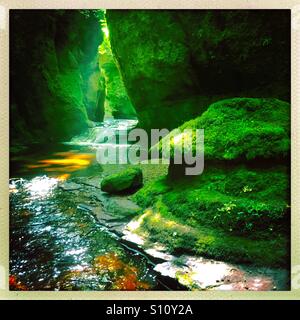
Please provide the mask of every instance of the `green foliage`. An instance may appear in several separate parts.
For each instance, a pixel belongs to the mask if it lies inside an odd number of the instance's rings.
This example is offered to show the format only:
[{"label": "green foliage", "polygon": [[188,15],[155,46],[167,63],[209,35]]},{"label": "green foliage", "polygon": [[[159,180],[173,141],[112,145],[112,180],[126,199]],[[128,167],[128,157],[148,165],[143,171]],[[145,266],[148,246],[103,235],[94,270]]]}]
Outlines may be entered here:
[{"label": "green foliage", "polygon": [[[77,10],[56,10],[44,11],[26,10],[12,13],[11,17],[12,29],[12,77],[11,82],[13,94],[11,99],[13,124],[13,144],[18,143],[25,144],[29,142],[49,142],[66,141],[75,135],[79,134],[88,128],[88,116],[93,120],[102,120],[101,113],[103,106],[101,99],[104,90],[99,81],[100,75],[97,63],[97,49],[102,40],[99,22],[94,15],[85,16]],[[28,139],[29,132],[32,137],[32,141]]]},{"label": "green foliage", "polygon": [[81,13],[79,14],[81,14],[87,18],[94,17],[96,17],[98,21],[102,21],[104,19],[105,15],[105,10],[101,9],[82,9],[78,11]]}]

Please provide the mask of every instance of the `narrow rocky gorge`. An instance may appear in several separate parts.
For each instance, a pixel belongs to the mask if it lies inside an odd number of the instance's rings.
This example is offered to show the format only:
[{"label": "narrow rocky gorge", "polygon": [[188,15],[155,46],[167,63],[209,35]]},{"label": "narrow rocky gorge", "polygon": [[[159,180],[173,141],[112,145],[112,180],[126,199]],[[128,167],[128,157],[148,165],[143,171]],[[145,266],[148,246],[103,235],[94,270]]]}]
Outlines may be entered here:
[{"label": "narrow rocky gorge", "polygon": [[[11,281],[13,290],[45,290],[289,290],[290,223],[290,18],[287,11],[217,10],[159,10],[15,10],[11,13],[10,72],[10,152],[11,244]],[[149,153],[154,149],[161,157],[163,148],[171,141],[171,158],[169,164],[148,164],[144,161],[132,164],[102,164],[97,161],[97,152],[107,146],[106,134],[110,129],[118,136],[126,135],[135,128],[144,129],[149,135],[152,129],[168,129],[170,133],[154,145],[149,145]],[[195,154],[197,146],[194,131],[204,128],[204,169],[201,175],[185,176],[186,163],[174,164],[174,155],[187,140]],[[24,240],[18,240],[24,233],[34,253],[45,244],[44,254],[32,264]],[[116,142],[110,146],[115,149],[134,147]],[[46,266],[42,275],[37,271],[44,262]],[[181,134],[185,129],[195,130],[188,134]],[[60,236],[73,240],[58,241]]]}]

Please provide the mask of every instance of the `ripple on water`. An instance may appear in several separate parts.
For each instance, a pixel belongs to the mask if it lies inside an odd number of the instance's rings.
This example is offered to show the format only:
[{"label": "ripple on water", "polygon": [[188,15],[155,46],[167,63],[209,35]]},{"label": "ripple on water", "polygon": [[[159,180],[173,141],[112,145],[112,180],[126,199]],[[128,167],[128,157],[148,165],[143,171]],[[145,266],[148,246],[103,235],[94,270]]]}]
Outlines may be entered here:
[{"label": "ripple on water", "polygon": [[115,238],[106,232],[106,228],[100,227],[92,213],[88,211],[81,210],[77,207],[81,202],[80,193],[75,194],[58,188],[61,180],[44,175],[26,179],[11,179],[10,184],[10,286],[11,290],[147,290],[155,287],[155,274],[149,267],[143,257],[128,253]]}]

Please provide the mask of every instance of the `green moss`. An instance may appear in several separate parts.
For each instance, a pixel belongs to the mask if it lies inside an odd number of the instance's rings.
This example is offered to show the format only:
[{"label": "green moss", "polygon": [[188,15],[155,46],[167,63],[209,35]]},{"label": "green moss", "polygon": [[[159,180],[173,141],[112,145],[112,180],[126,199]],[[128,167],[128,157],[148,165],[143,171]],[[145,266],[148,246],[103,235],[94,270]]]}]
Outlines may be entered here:
[{"label": "green moss", "polygon": [[[149,232],[150,238],[163,241],[172,250],[185,250],[220,259],[258,264],[280,265],[287,261],[290,220],[289,199],[289,171],[287,161],[290,148],[289,116],[290,104],[276,99],[235,98],[220,101],[211,105],[201,116],[182,125],[179,129],[204,129],[205,163],[204,172],[198,176],[180,176],[174,179],[174,174],[179,172],[183,166],[170,165],[168,176],[147,184],[133,196],[134,200],[144,208],[151,207],[170,223],[156,223],[155,219],[146,218],[144,228]],[[192,148],[195,148],[195,136],[187,134],[171,140],[172,156],[182,140],[187,139],[193,142]],[[162,148],[169,140],[172,133],[153,148]],[[174,231],[166,226],[175,222]]]},{"label": "green moss", "polygon": [[43,111],[43,115],[48,124],[55,133],[54,137],[65,138],[71,137],[75,133],[81,132],[87,128],[87,124],[88,118],[84,102],[84,98],[79,81],[80,77],[80,74],[78,70],[74,70],[59,74],[55,77],[49,76],[46,77],[49,90],[55,98],[50,108],[50,104],[52,102],[46,100],[46,95],[44,100],[45,106]]},{"label": "green moss", "polygon": [[[290,148],[290,106],[288,103],[275,99],[234,98],[234,99],[221,100],[209,106],[207,110],[199,117],[185,123],[177,129],[172,132],[157,145],[152,148],[161,150],[170,144],[172,157],[180,149],[184,141],[191,142],[194,153],[196,148],[196,140],[195,129],[205,129],[204,130],[204,144],[205,160],[251,160],[257,158],[271,158],[275,159],[288,157]],[[194,129],[190,134],[181,135],[179,139],[175,139],[186,129]]]},{"label": "green moss", "polygon": [[129,98],[124,85],[119,69],[117,62],[114,57],[110,45],[108,29],[105,20],[102,23],[102,28],[104,36],[104,40],[99,48],[99,63],[103,76],[104,74],[106,89],[105,110],[106,116],[111,116],[117,118],[135,118],[136,114],[135,110]]},{"label": "green moss", "polygon": [[202,229],[200,227],[197,240],[195,244],[195,251],[201,255],[222,260],[235,262],[269,266],[288,266],[288,239],[281,235],[276,236],[272,239],[255,239],[255,240],[243,237],[233,236],[218,232],[215,230],[210,228]]},{"label": "green moss", "polygon": [[141,169],[136,167],[132,167],[123,171],[113,174],[103,178],[101,181],[101,189],[106,192],[111,193],[117,193],[129,191],[133,191],[135,190],[142,185],[143,181],[143,178]]},{"label": "green moss", "polygon": [[205,169],[203,174],[193,179],[189,178],[175,182],[162,178],[148,184],[137,192],[132,198],[144,208],[157,204],[159,198],[172,214],[172,217],[177,217],[189,225],[195,227],[199,225],[218,228],[231,233],[247,235],[253,237],[271,237],[278,231],[284,230],[289,221],[288,214],[289,196],[288,192],[289,182],[287,169],[283,166],[277,166],[267,169],[249,168],[245,166],[231,167],[224,167],[220,165]]},{"label": "green moss", "polygon": [[202,175],[194,177],[187,177],[178,181],[173,181],[165,177],[149,182],[131,197],[143,208],[153,208],[153,213],[145,218],[139,232],[148,234],[151,241],[164,242],[172,252],[178,253],[188,252],[226,261],[251,263],[259,265],[278,266],[287,264],[288,258],[288,245],[290,220],[289,215],[289,186],[288,171],[285,165],[274,165],[269,168],[262,168],[244,165],[225,166],[221,163],[207,166]]},{"label": "green moss", "polygon": [[163,205],[161,203],[161,210],[148,210],[149,214],[144,218],[142,224],[137,231],[138,233],[142,233],[146,232],[149,236],[149,241],[157,242],[156,241],[164,243],[172,253],[182,251],[189,252],[193,252],[193,248],[197,239],[197,231],[190,227],[180,223],[177,219],[168,219],[168,213],[162,209]]},{"label": "green moss", "polygon": [[105,108],[106,112],[110,113],[113,117],[118,118],[136,118],[136,113],[134,109],[128,96],[118,69],[113,59],[113,57],[111,54],[111,61],[106,63],[101,67],[104,72],[106,81],[106,92],[107,92],[105,104]]},{"label": "green moss", "polygon": [[136,193],[134,194],[133,199],[140,205],[145,208],[152,206],[155,202],[157,196],[165,193],[170,190],[170,188],[167,184],[164,177],[162,177],[157,180],[149,182],[141,189]]},{"label": "green moss", "polygon": [[175,254],[189,253],[211,258],[237,263],[249,263],[262,266],[286,266],[288,263],[288,243],[287,239],[281,235],[277,235],[272,239],[248,239],[244,237],[229,235],[219,230],[200,226],[196,227],[191,227],[186,224],[184,220],[172,217],[165,212],[161,211],[155,210],[143,220],[142,224],[138,230],[138,233],[147,233],[151,242],[159,242],[165,244],[170,251]]},{"label": "green moss", "polygon": [[80,85],[80,82],[78,82],[78,77],[80,77],[80,71],[76,70],[72,72],[68,72],[61,74],[58,75],[56,84],[58,85],[53,88],[54,92],[63,99],[67,99],[68,101],[72,102],[76,105],[81,105],[84,110],[83,100],[83,96]]},{"label": "green moss", "polygon": [[[146,129],[157,128],[173,129],[189,119],[202,114],[209,104],[220,99],[239,96],[252,97],[273,97],[284,99],[290,99],[289,76],[290,65],[289,36],[290,25],[288,12],[254,12],[247,10],[240,11],[222,10],[218,11],[202,10],[159,10],[107,10],[107,17],[113,53],[118,62],[127,91],[140,119],[140,125]],[[185,109],[186,101],[193,101],[189,107]],[[210,100],[203,104],[204,99]]]},{"label": "green moss", "polygon": [[[12,37],[12,77],[11,81],[13,94],[11,100],[13,131],[13,143],[50,142],[65,141],[87,129],[90,120],[102,121],[103,117],[103,97],[104,89],[101,85],[97,56],[97,49],[102,40],[99,22],[95,15],[83,15],[79,11],[69,10],[43,11],[25,10],[11,13]],[[30,132],[32,139],[25,133]]]}]

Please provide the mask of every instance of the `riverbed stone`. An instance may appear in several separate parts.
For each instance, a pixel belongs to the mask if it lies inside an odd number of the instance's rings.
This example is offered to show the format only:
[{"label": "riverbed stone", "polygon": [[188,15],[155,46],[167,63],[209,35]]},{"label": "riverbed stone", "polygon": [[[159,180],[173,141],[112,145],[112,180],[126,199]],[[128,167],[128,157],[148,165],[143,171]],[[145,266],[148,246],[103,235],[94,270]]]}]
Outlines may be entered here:
[{"label": "riverbed stone", "polygon": [[139,168],[130,168],[128,169],[123,171],[106,177],[101,181],[101,189],[106,192],[109,193],[113,193],[132,192],[136,190],[137,188],[141,187],[143,183],[143,179],[142,170]]},{"label": "riverbed stone", "polygon": [[134,216],[142,212],[142,208],[130,200],[121,196],[115,196],[110,198],[110,202],[109,200],[106,205],[106,210],[110,212],[114,215],[122,217],[127,217]]},{"label": "riverbed stone", "polygon": [[65,182],[59,186],[62,190],[67,191],[71,191],[78,190],[82,188],[83,187],[78,184],[74,182]]}]

